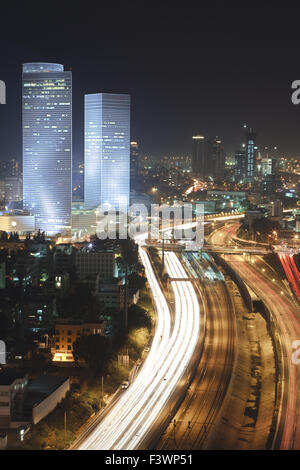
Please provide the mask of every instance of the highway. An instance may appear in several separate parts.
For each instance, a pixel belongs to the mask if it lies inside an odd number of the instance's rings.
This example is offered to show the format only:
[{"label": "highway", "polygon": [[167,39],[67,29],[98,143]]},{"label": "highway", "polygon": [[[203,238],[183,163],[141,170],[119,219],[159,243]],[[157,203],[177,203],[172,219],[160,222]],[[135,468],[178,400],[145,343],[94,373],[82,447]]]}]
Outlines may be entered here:
[{"label": "highway", "polygon": [[[279,419],[279,424],[275,448],[287,449],[300,449],[300,368],[292,363],[291,359],[292,353],[292,342],[300,339],[300,310],[286,295],[282,295],[282,291],[275,282],[260,271],[256,269],[256,264],[248,263],[242,256],[236,255],[226,255],[226,259],[236,271],[253,290],[265,303],[272,314],[277,325],[278,330],[278,334],[283,352],[282,359],[284,366],[282,382],[283,388],[283,394]],[[212,234],[210,238],[211,243],[217,242],[227,244],[236,230],[235,223],[232,226],[226,227]]]},{"label": "highway", "polygon": [[[185,375],[193,356],[200,332],[200,314],[198,300],[191,281],[171,281],[175,302],[173,319],[168,305],[153,271],[151,263],[145,250],[140,247],[140,255],[155,302],[157,313],[157,326],[150,352],[147,358],[132,384],[123,392],[110,411],[81,444],[79,450],[104,450],[117,449],[130,450],[142,448],[149,439],[154,428],[157,433],[156,422],[162,412],[168,408],[168,403],[180,382],[184,381]],[[185,271],[175,253],[166,253],[165,260],[166,268],[171,278],[187,278]]]},{"label": "highway", "polygon": [[215,271],[213,266],[206,259],[200,260],[199,255],[195,253],[186,253],[185,255],[191,274],[203,282],[203,292],[206,299],[206,332],[203,350],[198,368],[194,379],[186,396],[175,417],[176,427],[171,423],[163,436],[159,445],[158,449],[202,449],[220,415],[231,379],[234,365],[236,335],[235,330],[234,308],[223,277],[221,273]]},{"label": "highway", "polygon": [[281,263],[284,269],[286,276],[295,295],[298,301],[300,302],[300,275],[292,254],[289,254],[278,252],[278,256]]}]

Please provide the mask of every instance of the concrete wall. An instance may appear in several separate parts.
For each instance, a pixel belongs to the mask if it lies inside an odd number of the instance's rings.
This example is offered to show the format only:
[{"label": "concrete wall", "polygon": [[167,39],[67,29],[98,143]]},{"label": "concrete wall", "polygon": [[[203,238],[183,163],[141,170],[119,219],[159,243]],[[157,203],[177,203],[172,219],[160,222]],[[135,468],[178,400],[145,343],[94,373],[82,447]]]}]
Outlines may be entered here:
[{"label": "concrete wall", "polygon": [[251,296],[245,284],[241,278],[231,267],[223,258],[216,253],[212,253],[215,262],[225,270],[226,272],[234,281],[236,283],[242,297],[250,313],[253,311],[253,306]]},{"label": "concrete wall", "polygon": [[44,400],[33,408],[32,413],[32,419],[34,424],[36,424],[53,411],[56,407],[66,395],[70,388],[70,381],[68,378],[63,384]]}]

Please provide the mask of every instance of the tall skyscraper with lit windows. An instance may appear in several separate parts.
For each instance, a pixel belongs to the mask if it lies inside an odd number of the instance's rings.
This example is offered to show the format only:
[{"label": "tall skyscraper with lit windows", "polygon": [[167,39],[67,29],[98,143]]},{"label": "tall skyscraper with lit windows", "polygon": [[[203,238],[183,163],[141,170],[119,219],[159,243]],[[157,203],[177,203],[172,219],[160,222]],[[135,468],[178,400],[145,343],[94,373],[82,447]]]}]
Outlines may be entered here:
[{"label": "tall skyscraper with lit windows", "polygon": [[52,235],[69,231],[71,227],[72,188],[72,71],[64,71],[64,66],[59,64],[45,63],[25,63],[23,67],[23,201],[23,207],[36,216],[36,227]]},{"label": "tall skyscraper with lit windows", "polygon": [[257,159],[257,154],[256,137],[256,133],[252,131],[251,127],[250,129],[246,134],[246,145],[247,173],[247,182],[252,184],[254,180],[256,176],[257,167],[256,169]]},{"label": "tall skyscraper with lit windows", "polygon": [[126,209],[129,205],[130,189],[130,96],[125,94],[118,94],[99,93],[85,95],[85,191],[85,207],[90,208],[105,204],[118,210]]}]

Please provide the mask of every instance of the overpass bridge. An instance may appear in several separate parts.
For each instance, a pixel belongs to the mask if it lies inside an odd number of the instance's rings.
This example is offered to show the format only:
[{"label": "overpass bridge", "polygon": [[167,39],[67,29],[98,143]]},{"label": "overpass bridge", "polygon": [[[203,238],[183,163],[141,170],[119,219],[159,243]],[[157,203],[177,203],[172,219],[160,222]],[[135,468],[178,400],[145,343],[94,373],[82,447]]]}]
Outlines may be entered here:
[{"label": "overpass bridge", "polygon": [[202,251],[207,252],[213,252],[223,254],[241,255],[242,254],[264,255],[270,253],[271,251],[270,249],[259,247],[246,247],[232,246],[232,247],[217,245],[204,245],[202,249]]},{"label": "overpass bridge", "polygon": [[[215,245],[208,244],[204,244],[198,251],[218,253],[220,254],[241,255],[245,254],[260,255],[264,255],[269,253],[272,251],[268,248],[252,246],[254,247],[229,246]],[[177,243],[165,241],[164,243],[156,241],[146,241],[145,246],[157,248],[161,250],[168,251],[175,251],[179,252],[186,251],[195,251],[195,249],[189,247],[189,242],[182,241],[182,243]]]}]

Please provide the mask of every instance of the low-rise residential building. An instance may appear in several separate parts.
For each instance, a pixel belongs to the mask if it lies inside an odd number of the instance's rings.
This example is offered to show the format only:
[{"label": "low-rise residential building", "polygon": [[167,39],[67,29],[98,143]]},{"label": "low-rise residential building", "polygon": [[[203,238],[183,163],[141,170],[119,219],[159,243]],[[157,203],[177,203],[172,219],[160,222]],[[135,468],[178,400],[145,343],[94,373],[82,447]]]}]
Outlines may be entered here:
[{"label": "low-rise residential building", "polygon": [[36,257],[31,255],[31,254],[24,250],[23,252],[19,254],[14,265],[12,274],[14,275],[12,280],[16,283],[22,282],[23,286],[32,286],[36,287],[39,285],[40,273],[40,268],[39,261]]},{"label": "low-rise residential building", "polygon": [[101,303],[105,306],[106,309],[111,309],[117,311],[122,310],[124,305],[124,279],[120,280],[119,278],[113,278],[107,281],[102,281],[98,275],[96,286],[96,290],[95,295],[99,298]]},{"label": "low-rise residential building", "polygon": [[55,343],[51,350],[54,362],[74,362],[73,351],[73,345],[78,338],[84,335],[88,336],[96,334],[100,335],[104,335],[105,329],[104,321],[94,322],[85,322],[81,320],[67,319],[60,319],[56,321],[55,332]]},{"label": "low-rise residential building", "polygon": [[116,266],[115,253],[112,251],[99,251],[89,250],[87,247],[76,252],[75,259],[75,264],[78,277],[81,280],[85,279],[96,274],[103,280],[110,279],[115,276],[116,272]]},{"label": "low-rise residential building", "polygon": [[54,251],[53,258],[53,267],[55,274],[62,274],[66,272],[72,272],[74,268],[75,258],[75,250],[71,244],[62,244],[56,246]]},{"label": "low-rise residential building", "polygon": [[33,330],[37,330],[41,328],[45,328],[49,327],[52,323],[53,319],[56,315],[56,296],[51,294],[47,295],[45,292],[44,288],[38,288],[36,289],[30,289],[28,293],[24,296],[23,303],[23,309],[24,323],[26,327]]},{"label": "low-rise residential building", "polygon": [[70,377],[66,377],[43,375],[29,382],[28,374],[22,372],[6,369],[0,373],[0,428],[4,429],[17,428],[21,425],[34,423],[36,424],[54,410],[57,405],[66,395],[70,388]]},{"label": "low-rise residential building", "polygon": [[10,428],[14,419],[21,411],[27,389],[28,381],[28,375],[20,371],[8,370],[0,372],[0,428]]}]

